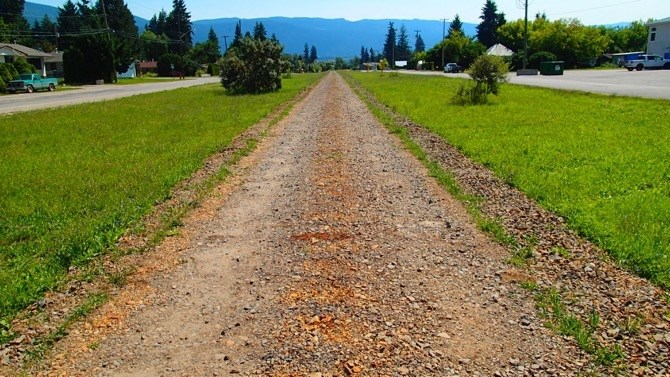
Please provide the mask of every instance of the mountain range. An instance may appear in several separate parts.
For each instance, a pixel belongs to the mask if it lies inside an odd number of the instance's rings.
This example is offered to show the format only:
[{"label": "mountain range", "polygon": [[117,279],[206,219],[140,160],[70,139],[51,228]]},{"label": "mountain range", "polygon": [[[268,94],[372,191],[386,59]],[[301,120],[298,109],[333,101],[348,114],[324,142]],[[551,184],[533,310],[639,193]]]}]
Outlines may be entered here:
[{"label": "mountain range", "polygon": [[[336,57],[349,58],[360,55],[361,47],[371,48],[378,52],[382,50],[389,23],[393,22],[397,32],[403,24],[407,31],[410,46],[414,46],[417,30],[421,35],[427,48],[433,47],[442,38],[443,22],[434,20],[369,20],[351,21],[343,19],[301,18],[271,17],[272,18],[241,19],[243,32],[252,32],[256,22],[262,22],[270,37],[274,33],[284,46],[284,52],[291,54],[302,54],[305,44],[316,47],[320,59],[331,59]],[[206,40],[211,26],[219,38],[223,49],[231,40],[239,18],[222,18],[209,20],[197,20],[192,22],[194,32],[193,39],[196,43]],[[30,2],[25,2],[24,15],[31,25],[36,21],[40,21],[46,14],[55,22],[59,8]],[[135,21],[141,33],[149,21],[135,15]],[[475,35],[475,24],[463,23],[464,31],[469,35]]]}]

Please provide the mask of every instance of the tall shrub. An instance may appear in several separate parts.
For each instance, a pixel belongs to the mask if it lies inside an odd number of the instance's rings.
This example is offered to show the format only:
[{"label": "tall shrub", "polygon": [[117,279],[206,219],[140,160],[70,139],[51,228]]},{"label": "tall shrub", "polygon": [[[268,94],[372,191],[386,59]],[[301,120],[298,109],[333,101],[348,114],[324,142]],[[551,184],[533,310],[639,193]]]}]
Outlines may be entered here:
[{"label": "tall shrub", "polygon": [[219,62],[222,86],[232,94],[256,94],[274,91],[281,89],[281,77],[282,63],[281,56],[283,48],[278,42],[270,39],[262,40],[244,36],[236,47],[231,48]]}]

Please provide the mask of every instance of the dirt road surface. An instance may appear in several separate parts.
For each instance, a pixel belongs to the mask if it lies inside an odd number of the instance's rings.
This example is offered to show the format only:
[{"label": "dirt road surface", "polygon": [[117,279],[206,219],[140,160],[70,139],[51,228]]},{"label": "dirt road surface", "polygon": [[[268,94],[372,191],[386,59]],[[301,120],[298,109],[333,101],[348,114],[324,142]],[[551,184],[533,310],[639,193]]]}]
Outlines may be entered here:
[{"label": "dirt road surface", "polygon": [[[585,357],[571,342],[551,333],[537,316],[533,298],[517,285],[525,276],[505,262],[510,254],[476,229],[462,205],[444,193],[422,167],[374,117],[338,74],[331,73],[304,99],[240,165],[236,183],[227,183],[206,207],[187,220],[179,236],[159,247],[155,263],[162,264],[160,255],[179,251],[176,265],[132,281],[117,296],[55,347],[52,358],[36,374],[50,375],[157,376],[511,376],[575,376],[589,368]],[[112,308],[126,308],[122,316]]]}]

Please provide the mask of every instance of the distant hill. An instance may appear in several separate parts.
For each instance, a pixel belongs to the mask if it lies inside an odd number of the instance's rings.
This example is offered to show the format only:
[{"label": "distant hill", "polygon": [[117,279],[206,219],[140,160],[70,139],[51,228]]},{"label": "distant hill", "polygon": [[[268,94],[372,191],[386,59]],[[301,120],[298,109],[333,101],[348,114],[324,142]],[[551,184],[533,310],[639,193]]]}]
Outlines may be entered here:
[{"label": "distant hill", "polygon": [[[414,47],[416,30],[419,30],[427,48],[434,46],[442,38],[443,22],[432,20],[370,20],[350,21],[343,19],[299,18],[271,17],[272,18],[242,19],[243,32],[252,31],[256,22],[262,22],[266,29],[269,37],[273,32],[285,47],[284,52],[302,54],[305,43],[316,46],[320,59],[325,59],[337,57],[349,58],[360,55],[361,46],[372,48],[378,53],[382,50],[389,23],[394,21],[394,26],[398,31],[403,24],[407,31],[410,46]],[[224,46],[223,35],[233,36],[238,18],[223,18],[211,20],[201,20],[193,22],[195,42],[205,40],[211,26],[221,39],[221,45]],[[464,31],[469,35],[475,35],[475,25],[464,23]]]},{"label": "distant hill", "polygon": [[[443,22],[434,20],[370,20],[350,21],[343,19],[301,18],[270,17],[272,18],[242,19],[243,32],[252,31],[256,22],[263,22],[269,37],[274,33],[284,46],[284,52],[292,54],[302,54],[305,43],[316,46],[320,60],[341,57],[346,59],[360,55],[361,46],[372,48],[379,53],[382,49],[389,22],[393,22],[397,31],[404,24],[409,38],[410,46],[414,47],[416,31],[419,31],[428,50],[442,39]],[[232,38],[238,18],[223,18],[219,19],[193,21],[194,35],[194,43],[206,40],[211,26],[220,38],[220,44],[223,49],[225,45],[224,36],[229,36],[228,43]],[[35,20],[40,21],[46,13],[54,22],[57,18],[59,8],[40,4],[25,2],[24,15],[32,25]],[[476,35],[476,24],[462,23],[466,35],[472,36]],[[147,20],[136,16],[135,21],[140,33],[144,31]],[[629,25],[629,22],[606,26],[620,27]]]},{"label": "distant hill", "polygon": [[[45,14],[48,15],[51,20],[55,22],[58,16],[58,7],[51,6],[28,2],[25,2],[24,11],[24,17],[27,19],[31,26],[34,24],[34,20],[40,22],[43,18]],[[135,22],[140,32],[144,31],[145,26],[149,21],[140,17],[134,16]],[[65,3],[65,0],[62,2]]]}]

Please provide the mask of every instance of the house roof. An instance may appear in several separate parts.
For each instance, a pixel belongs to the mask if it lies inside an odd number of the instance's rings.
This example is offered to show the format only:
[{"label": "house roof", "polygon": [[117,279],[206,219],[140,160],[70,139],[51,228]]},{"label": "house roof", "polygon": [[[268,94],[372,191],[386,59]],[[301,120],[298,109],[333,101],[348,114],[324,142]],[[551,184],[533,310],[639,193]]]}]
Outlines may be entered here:
[{"label": "house roof", "polygon": [[502,56],[511,56],[515,53],[514,52],[505,46],[501,44],[495,44],[495,45],[491,47],[486,51],[487,55]]},{"label": "house roof", "polygon": [[654,21],[647,24],[649,26],[665,24],[670,24],[670,17],[666,18]]},{"label": "house roof", "polygon": [[45,62],[48,63],[62,63],[63,61],[63,59],[64,51],[58,51],[51,53],[49,58],[45,58]]},{"label": "house roof", "polygon": [[157,68],[157,62],[155,61],[145,61],[143,62],[139,62],[139,64],[138,64],[140,69],[153,69]]},{"label": "house roof", "polygon": [[[27,58],[47,58],[52,57],[52,55],[32,48],[17,44],[0,43],[0,50],[2,50],[2,54],[9,55],[14,55],[23,56]],[[9,54],[5,51],[10,51],[15,53]]]}]

